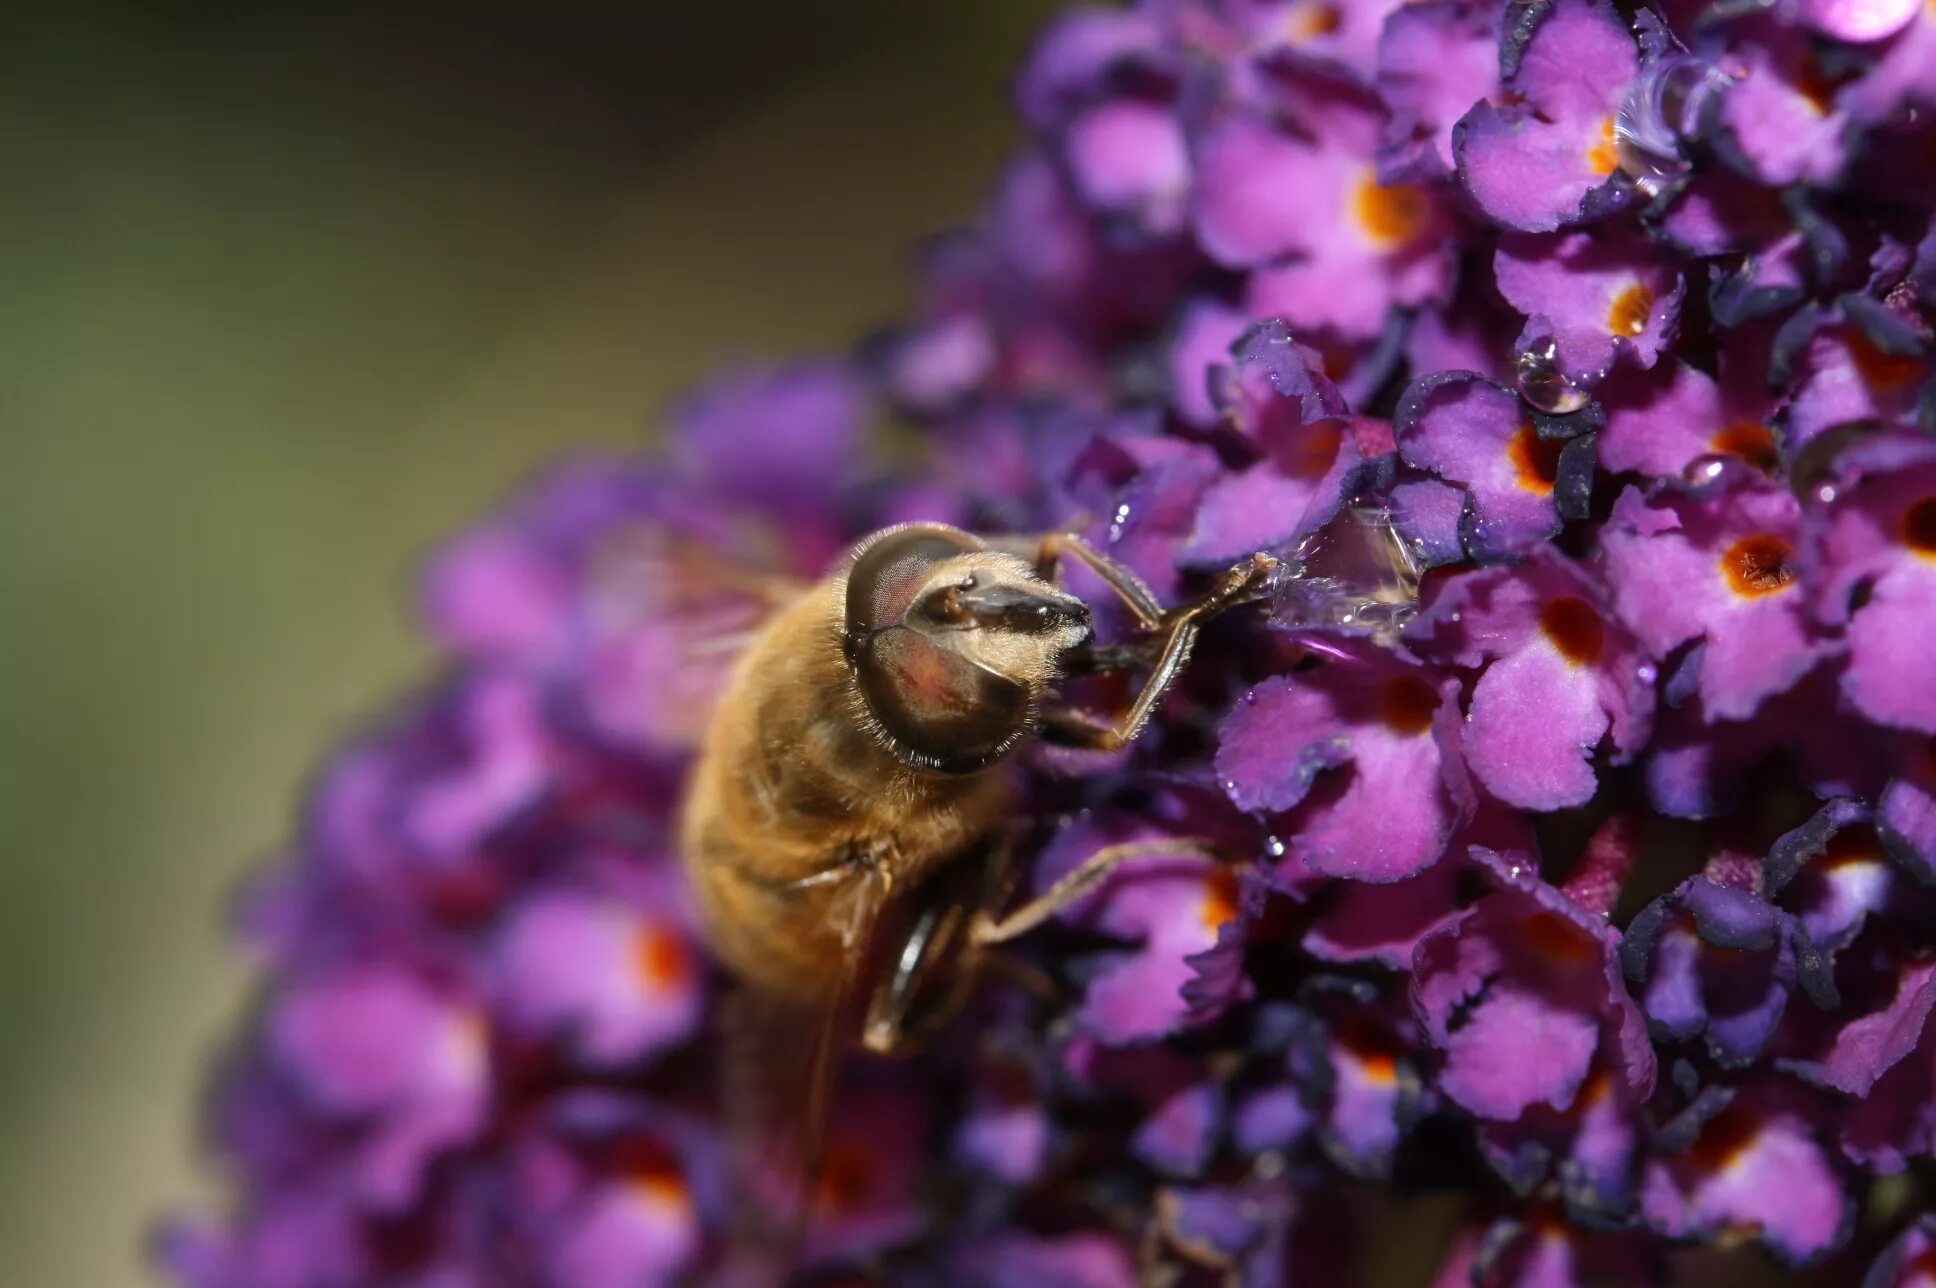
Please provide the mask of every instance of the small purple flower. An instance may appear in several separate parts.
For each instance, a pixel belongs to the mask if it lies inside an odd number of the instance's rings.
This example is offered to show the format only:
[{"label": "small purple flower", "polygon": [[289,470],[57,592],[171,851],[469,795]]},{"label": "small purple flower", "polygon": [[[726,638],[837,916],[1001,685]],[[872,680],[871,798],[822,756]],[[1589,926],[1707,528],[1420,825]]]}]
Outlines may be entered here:
[{"label": "small purple flower", "polygon": [[1741,720],[1753,715],[1767,698],[1790,689],[1814,668],[1826,649],[1810,622],[1796,571],[1801,509],[1792,494],[1751,477],[1738,477],[1700,494],[1663,490],[1647,498],[1631,487],[1621,495],[1602,542],[1616,610],[1655,661],[1665,666],[1681,646],[1698,639],[1698,648],[1679,662],[1681,682],[1697,683],[1707,719]]},{"label": "small purple flower", "polygon": [[1823,622],[1844,627],[1850,659],[1842,685],[1850,701],[1873,721],[1926,733],[1936,733],[1936,692],[1919,681],[1924,640],[1922,607],[1936,590],[1936,448],[1921,439],[1880,439],[1849,452],[1839,463],[1832,501],[1818,510],[1809,535],[1816,613]]},{"label": "small purple flower", "polygon": [[1431,1043],[1445,1054],[1436,1084],[1441,1093],[1482,1119],[1513,1121],[1537,1104],[1561,1111],[1574,1104],[1598,1058],[1624,1090],[1643,1101],[1654,1086],[1655,1060],[1639,1010],[1627,994],[1618,964],[1618,936],[1602,918],[1543,882],[1520,861],[1474,851],[1502,887],[1465,911],[1457,920],[1420,942],[1414,958],[1413,1007]]},{"label": "small purple flower", "polygon": [[1674,338],[1683,287],[1679,275],[1643,241],[1619,238],[1600,231],[1502,236],[1494,264],[1499,291],[1510,304],[1529,319],[1524,339],[1542,335],[1556,343],[1559,368],[1576,380],[1600,378],[1621,354],[1630,354],[1639,367],[1650,368]]},{"label": "small purple flower", "polygon": [[1588,575],[1556,555],[1532,558],[1516,566],[1462,573],[1440,582],[1406,637],[1420,653],[1465,668],[1483,668],[1471,691],[1462,739],[1466,762],[1477,779],[1497,798],[1525,809],[1550,810],[1585,803],[1596,789],[1591,755],[1609,733],[1617,761],[1630,757],[1648,737],[1653,695],[1633,636],[1614,619]]},{"label": "small purple flower", "polygon": [[1642,1183],[1641,1210],[1649,1227],[1675,1238],[1701,1237],[1728,1227],[1753,1231],[1782,1260],[1794,1266],[1819,1260],[1846,1238],[1853,1212],[1836,1160],[1819,1140],[1814,1125],[1821,1115],[1806,1089],[1790,1083],[1766,1082],[1743,1087],[1702,1127],[1686,1151],[1659,1157],[1648,1164]]},{"label": "small purple flower", "polygon": [[1503,227],[1546,232],[1579,221],[1587,196],[1606,184],[1619,166],[1615,135],[1615,115],[1639,69],[1636,47],[1611,6],[1594,0],[1562,0],[1534,13],[1533,22],[1517,19],[1506,40],[1511,65],[1504,78],[1508,92],[1503,106],[1481,100],[1461,121],[1452,139],[1461,181],[1486,215]]},{"label": "small purple flower", "polygon": [[1307,672],[1298,683],[1276,678],[1249,692],[1224,724],[1215,766],[1230,799],[1238,808],[1280,818],[1278,834],[1290,836],[1293,856],[1311,872],[1377,882],[1399,881],[1436,861],[1462,817],[1464,789],[1458,748],[1456,691],[1451,682],[1373,650],[1361,650]]}]

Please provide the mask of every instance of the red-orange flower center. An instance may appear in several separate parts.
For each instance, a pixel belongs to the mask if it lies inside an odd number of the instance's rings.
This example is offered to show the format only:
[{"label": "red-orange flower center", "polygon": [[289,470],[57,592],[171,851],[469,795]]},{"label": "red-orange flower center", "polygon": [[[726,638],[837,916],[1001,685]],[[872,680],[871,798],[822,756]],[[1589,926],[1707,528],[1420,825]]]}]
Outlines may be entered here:
[{"label": "red-orange flower center", "polygon": [[1734,1164],[1753,1146],[1761,1131],[1761,1121],[1751,1110],[1731,1105],[1709,1122],[1687,1155],[1689,1161],[1702,1170],[1711,1173],[1722,1171]]},{"label": "red-orange flower center", "polygon": [[1789,561],[1793,553],[1793,545],[1784,538],[1768,533],[1756,533],[1738,539],[1722,554],[1721,568],[1728,585],[1735,595],[1749,600],[1782,591],[1793,582],[1795,575]]},{"label": "red-orange flower center", "polygon": [[1515,469],[1518,485],[1525,491],[1544,496],[1553,493],[1557,481],[1560,455],[1565,445],[1563,440],[1541,438],[1529,422],[1521,425],[1507,445],[1507,455]]},{"label": "red-orange flower center", "polygon": [[1759,422],[1743,421],[1729,425],[1718,432],[1710,439],[1709,445],[1717,452],[1735,455],[1763,472],[1772,472],[1779,464],[1778,452],[1772,430]]},{"label": "red-orange flower center", "polygon": [[1608,176],[1618,167],[1619,157],[1615,129],[1615,120],[1611,115],[1602,120],[1600,134],[1588,149],[1587,160],[1590,169],[1597,175]]},{"label": "red-orange flower center", "polygon": [[1567,661],[1577,666],[1591,665],[1599,661],[1605,650],[1605,626],[1599,614],[1584,600],[1570,596],[1553,600],[1543,608],[1540,619],[1541,631]]},{"label": "red-orange flower center", "polygon": [[1206,879],[1205,898],[1200,910],[1201,924],[1214,935],[1222,925],[1235,919],[1238,914],[1239,883],[1231,868],[1219,867],[1210,871]]},{"label": "red-orange flower center", "polygon": [[1528,919],[1521,928],[1522,940],[1534,954],[1560,964],[1576,965],[1595,958],[1597,945],[1583,928],[1557,913],[1543,912]]},{"label": "red-orange flower center", "polygon": [[1645,331],[1655,300],[1655,294],[1651,287],[1640,281],[1628,285],[1614,296],[1609,305],[1606,324],[1609,333],[1618,336],[1638,336]]},{"label": "red-orange flower center", "polygon": [[654,992],[670,991],[684,986],[692,977],[692,963],[688,948],[678,933],[666,927],[648,923],[639,930],[633,945],[633,966],[639,980]]},{"label": "red-orange flower center", "polygon": [[1383,690],[1380,717],[1387,728],[1404,735],[1418,735],[1430,729],[1439,704],[1439,695],[1426,681],[1413,676],[1400,676],[1389,681]]},{"label": "red-orange flower center", "polygon": [[1904,544],[1918,555],[1927,558],[1936,558],[1936,496],[1927,496],[1920,499],[1909,506],[1904,515],[1901,528]]},{"label": "red-orange flower center", "polygon": [[1380,185],[1372,173],[1368,171],[1355,185],[1352,198],[1352,213],[1373,243],[1387,250],[1402,246],[1416,238],[1426,223],[1430,209],[1428,196],[1422,188],[1410,184]]}]

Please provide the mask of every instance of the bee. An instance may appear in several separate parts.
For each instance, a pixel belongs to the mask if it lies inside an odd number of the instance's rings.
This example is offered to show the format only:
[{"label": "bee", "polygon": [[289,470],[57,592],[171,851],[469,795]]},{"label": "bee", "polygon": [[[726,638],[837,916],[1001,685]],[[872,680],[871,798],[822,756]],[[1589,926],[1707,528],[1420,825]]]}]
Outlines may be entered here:
[{"label": "bee", "polygon": [[[802,1007],[821,1007],[855,986],[867,1005],[861,1045],[889,1055],[943,1023],[965,991],[947,975],[965,951],[992,946],[1041,921],[1082,892],[1061,887],[1004,920],[943,905],[1000,881],[985,869],[1015,806],[1013,755],[1033,737],[1060,745],[1114,750],[1131,742],[1186,661],[1203,618],[1267,591],[1279,563],[1268,554],[1255,554],[1215,578],[1205,593],[1167,610],[1134,573],[1072,534],[996,543],[939,523],[890,527],[860,542],[830,575],[779,611],[751,642],[728,678],[691,777],[681,830],[683,858],[715,953],[742,982],[763,995]],[[1112,723],[1044,703],[1051,689],[1079,657],[1082,670],[1122,664],[1131,655],[1151,657],[1149,676],[1125,714]],[[1072,557],[1089,566],[1135,615],[1145,647],[1104,653],[1093,648],[1091,606],[1053,581],[1059,560]],[[857,980],[870,947],[889,965],[882,979]],[[910,916],[883,926],[882,911],[911,901]],[[1121,850],[1102,857],[1108,867],[1130,856]]]},{"label": "bee", "polygon": [[[989,539],[938,523],[889,527],[857,543],[825,579],[792,595],[753,636],[726,679],[690,775],[680,827],[683,862],[713,951],[762,1009],[767,1047],[796,1100],[796,1164],[812,1183],[835,1055],[854,1045],[888,1056],[919,1047],[961,1009],[992,949],[1042,924],[1130,860],[1158,852],[1150,842],[1108,846],[1028,903],[1003,913],[1011,878],[1016,753],[1033,740],[1066,747],[1117,750],[1134,740],[1187,662],[1203,621],[1227,608],[1272,595],[1284,570],[1274,556],[1257,552],[1213,577],[1199,594],[1166,608],[1135,573],[1072,533]],[[1134,699],[1113,721],[1052,704],[1055,686],[1066,674],[1143,670]],[[1098,644],[1091,605],[1056,582],[1061,564],[1084,564],[1126,608],[1136,627],[1128,640]],[[1191,844],[1164,843],[1162,854],[1192,853]]]}]

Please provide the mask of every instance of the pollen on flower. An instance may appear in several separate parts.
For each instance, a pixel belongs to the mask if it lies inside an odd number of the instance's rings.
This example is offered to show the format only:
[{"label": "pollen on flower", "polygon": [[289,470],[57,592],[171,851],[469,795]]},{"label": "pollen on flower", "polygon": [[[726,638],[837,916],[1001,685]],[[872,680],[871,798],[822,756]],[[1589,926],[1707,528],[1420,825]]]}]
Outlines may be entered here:
[{"label": "pollen on flower", "polygon": [[1603,177],[1611,175],[1619,165],[1619,155],[1616,137],[1616,125],[1614,116],[1608,115],[1602,121],[1599,131],[1587,153],[1588,167],[1596,174]]},{"label": "pollen on flower", "polygon": [[1312,0],[1298,0],[1292,7],[1286,21],[1287,36],[1291,43],[1300,44],[1336,32],[1342,24],[1340,5]]},{"label": "pollen on flower", "polygon": [[1903,543],[1912,551],[1922,558],[1936,560],[1936,496],[1928,496],[1919,499],[1910,505],[1904,513],[1901,528]]},{"label": "pollen on flower", "polygon": [[690,950],[679,932],[665,925],[647,922],[637,932],[633,947],[633,964],[638,980],[653,992],[668,992],[686,987],[693,977],[694,969]]},{"label": "pollen on flower", "polygon": [[1235,919],[1238,914],[1239,887],[1237,878],[1230,868],[1218,866],[1206,875],[1204,897],[1200,913],[1201,923],[1204,929],[1214,934],[1225,924]]},{"label": "pollen on flower", "polygon": [[1525,491],[1542,496],[1551,495],[1557,483],[1560,457],[1566,444],[1562,440],[1541,438],[1531,422],[1524,422],[1508,442],[1506,451],[1514,468],[1518,486]]},{"label": "pollen on flower", "polygon": [[1763,473],[1772,473],[1779,465],[1779,456],[1773,433],[1766,425],[1756,421],[1739,421],[1728,425],[1716,433],[1708,442],[1715,452],[1735,455]]},{"label": "pollen on flower", "polygon": [[1604,654],[1606,629],[1604,622],[1596,610],[1584,600],[1572,595],[1549,601],[1541,611],[1540,629],[1562,657],[1575,666],[1590,666],[1598,662]]},{"label": "pollen on flower", "polygon": [[1353,191],[1352,209],[1357,221],[1374,243],[1387,250],[1402,246],[1417,238],[1430,213],[1430,199],[1422,189],[1412,184],[1381,185],[1373,172],[1367,169],[1359,179]]},{"label": "pollen on flower", "polygon": [[1721,559],[1722,572],[1731,591],[1741,598],[1752,599],[1780,592],[1794,581],[1795,573],[1790,563],[1794,550],[1792,543],[1782,537],[1769,533],[1754,533],[1738,539],[1727,548]]},{"label": "pollen on flower", "polygon": [[1628,285],[1614,296],[1609,306],[1607,317],[1607,330],[1611,335],[1633,337],[1644,333],[1655,302],[1655,293],[1647,284],[1636,281]]},{"label": "pollen on flower", "polygon": [[1439,695],[1428,683],[1414,676],[1399,676],[1388,681],[1383,689],[1380,715],[1383,724],[1392,731],[1407,735],[1418,735],[1430,729],[1440,701]]}]

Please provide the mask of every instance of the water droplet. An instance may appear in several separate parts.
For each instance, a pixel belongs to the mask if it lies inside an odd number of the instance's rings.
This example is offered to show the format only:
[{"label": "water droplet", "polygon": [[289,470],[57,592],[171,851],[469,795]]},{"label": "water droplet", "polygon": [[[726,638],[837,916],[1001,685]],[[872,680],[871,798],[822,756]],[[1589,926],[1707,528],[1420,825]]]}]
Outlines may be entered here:
[{"label": "water droplet", "polygon": [[1831,482],[1825,482],[1816,486],[1813,491],[1814,500],[1818,503],[1825,505],[1834,503],[1839,495],[1838,488]]},{"label": "water droplet", "polygon": [[1120,539],[1132,514],[1132,508],[1128,502],[1118,504],[1112,516],[1109,531],[1109,540],[1113,543]]},{"label": "water droplet", "polygon": [[1529,405],[1542,412],[1555,415],[1563,415],[1578,411],[1590,401],[1590,394],[1563,371],[1558,362],[1556,341],[1549,338],[1520,350],[1515,357],[1515,380],[1521,395]]},{"label": "water droplet", "polygon": [[1733,459],[1725,456],[1710,454],[1695,458],[1683,469],[1683,480],[1692,487],[1702,488],[1714,485],[1726,477],[1734,465]]},{"label": "water droplet", "polygon": [[1682,140],[1697,129],[1707,101],[1732,83],[1731,78],[1703,60],[1682,52],[1658,59],[1638,76],[1615,117],[1615,144],[1620,170],[1631,179],[1636,190],[1652,199],[1671,181],[1690,170],[1690,163],[1683,153]]},{"label": "water droplet", "polygon": [[1273,834],[1266,837],[1264,847],[1268,855],[1273,858],[1282,858],[1287,852],[1286,843],[1279,837]]},{"label": "water droplet", "polygon": [[1450,616],[1450,620],[1455,624],[1462,621],[1462,611],[1454,611]]},{"label": "water droplet", "polygon": [[1643,663],[1638,666],[1636,671],[1637,677],[1643,684],[1652,685],[1658,677],[1658,669],[1651,663]]}]

